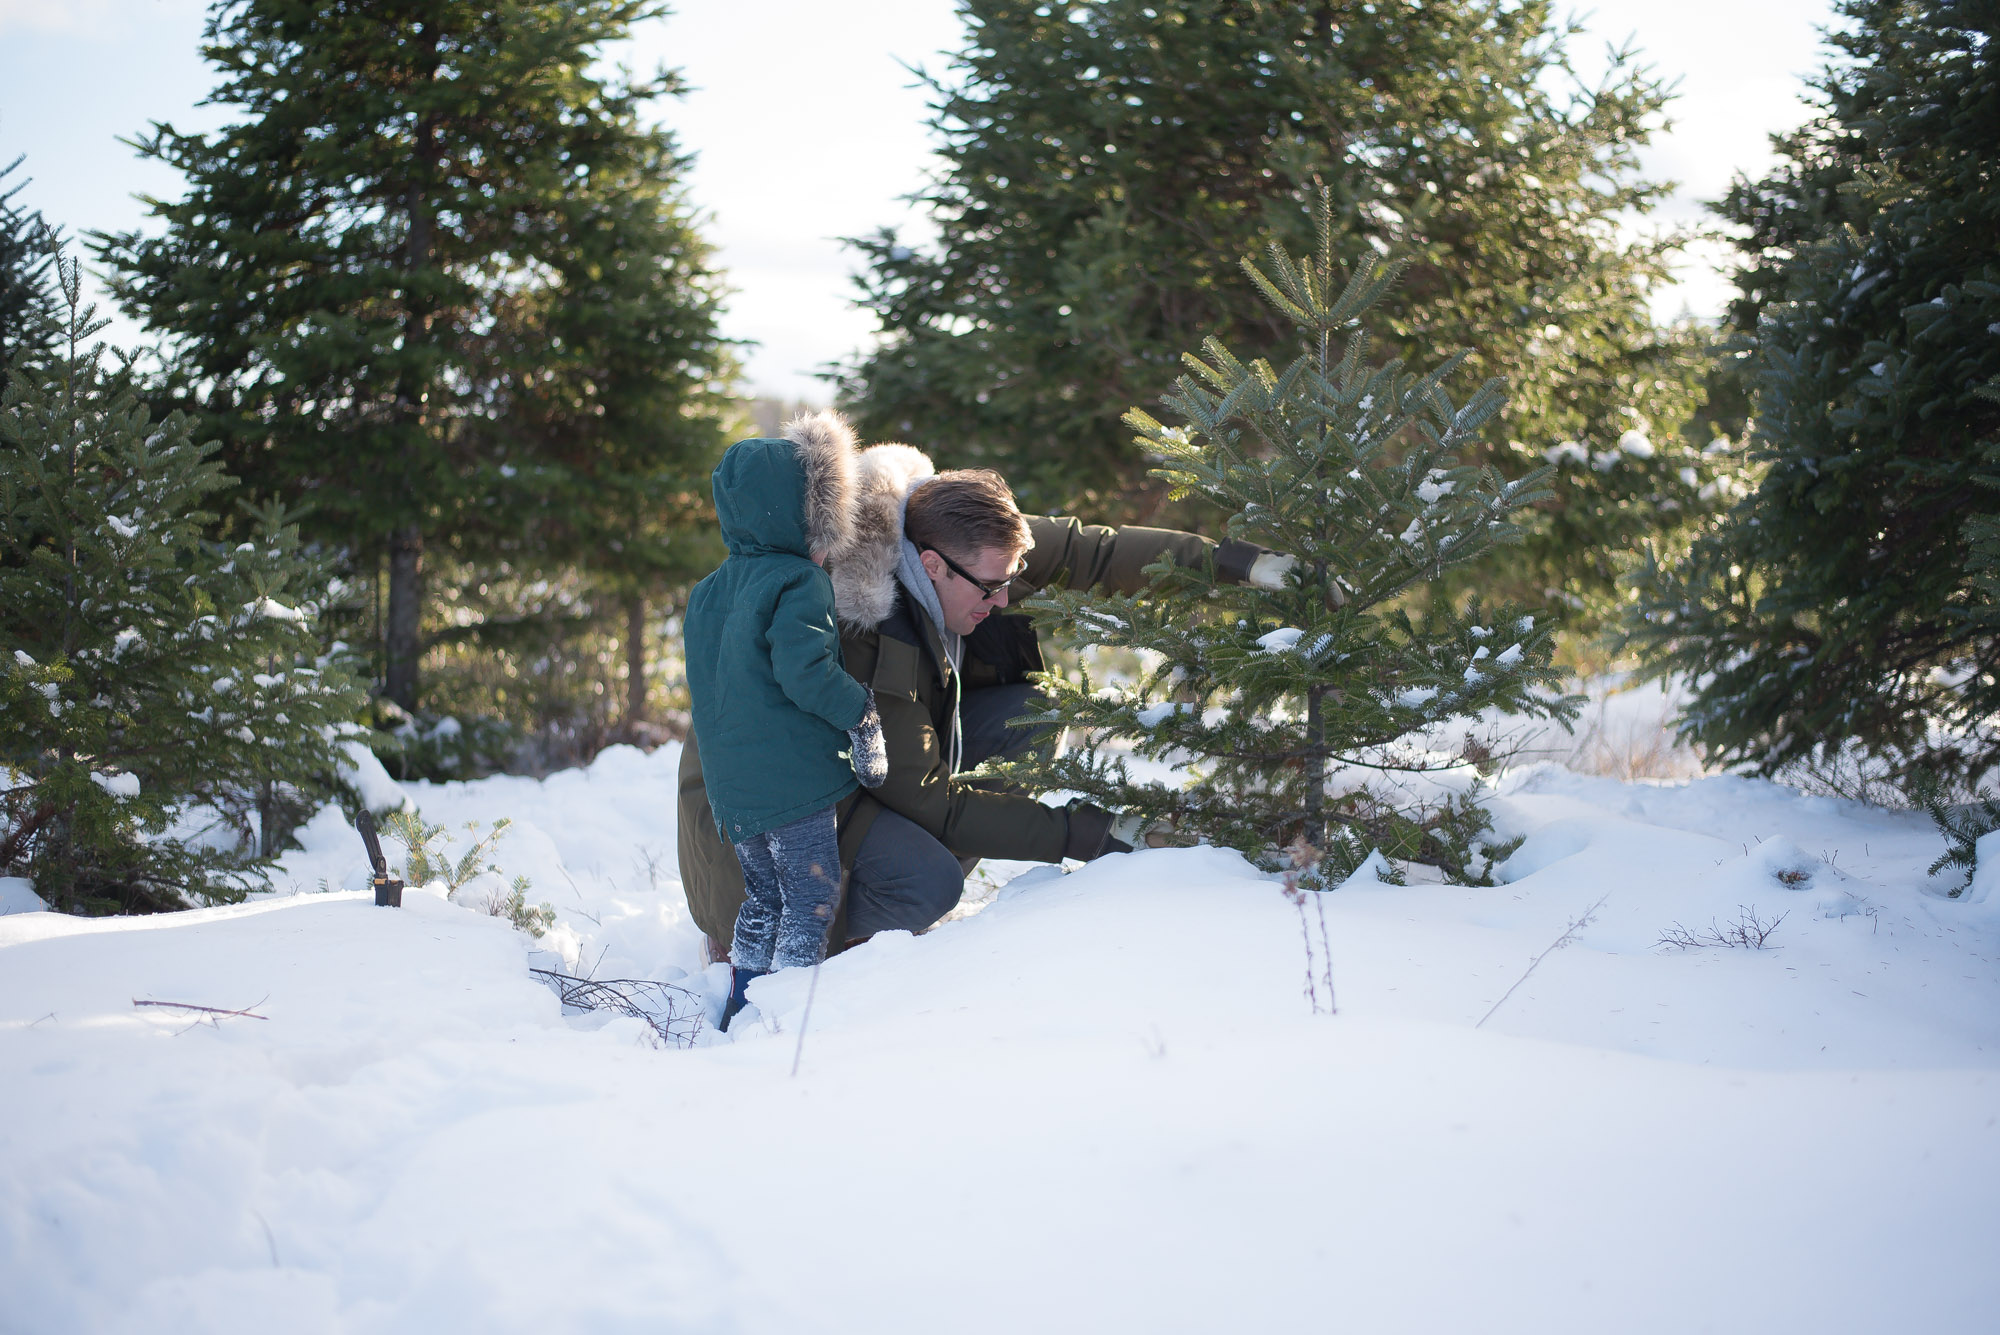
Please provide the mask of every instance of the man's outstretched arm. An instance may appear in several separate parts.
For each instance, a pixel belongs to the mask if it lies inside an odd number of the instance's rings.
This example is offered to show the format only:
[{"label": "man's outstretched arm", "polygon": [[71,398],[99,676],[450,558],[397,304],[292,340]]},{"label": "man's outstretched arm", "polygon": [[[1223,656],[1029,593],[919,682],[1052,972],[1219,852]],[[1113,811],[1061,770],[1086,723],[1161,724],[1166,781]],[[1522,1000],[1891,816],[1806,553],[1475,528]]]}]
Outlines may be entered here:
[{"label": "man's outstretched arm", "polygon": [[1232,539],[1218,543],[1192,533],[1150,527],[1087,525],[1072,517],[1028,517],[1035,544],[1027,554],[1026,567],[1014,588],[1024,594],[1053,584],[1067,572],[1066,586],[1126,594],[1138,593],[1146,586],[1145,568],[1169,553],[1180,565],[1199,566],[1213,557],[1219,577],[1234,583],[1249,583],[1261,557],[1277,556],[1261,546]]}]

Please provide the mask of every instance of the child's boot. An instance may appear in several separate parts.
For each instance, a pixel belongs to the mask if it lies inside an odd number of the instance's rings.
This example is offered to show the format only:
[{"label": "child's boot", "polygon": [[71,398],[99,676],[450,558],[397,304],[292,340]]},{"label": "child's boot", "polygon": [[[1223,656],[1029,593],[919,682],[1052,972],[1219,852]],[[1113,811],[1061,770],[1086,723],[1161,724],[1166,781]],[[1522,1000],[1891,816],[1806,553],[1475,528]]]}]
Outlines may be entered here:
[{"label": "child's boot", "polygon": [[765,975],[768,971],[732,967],[732,987],[724,1009],[722,1027],[726,1033],[734,1018],[746,1005],[747,986],[754,980]]}]

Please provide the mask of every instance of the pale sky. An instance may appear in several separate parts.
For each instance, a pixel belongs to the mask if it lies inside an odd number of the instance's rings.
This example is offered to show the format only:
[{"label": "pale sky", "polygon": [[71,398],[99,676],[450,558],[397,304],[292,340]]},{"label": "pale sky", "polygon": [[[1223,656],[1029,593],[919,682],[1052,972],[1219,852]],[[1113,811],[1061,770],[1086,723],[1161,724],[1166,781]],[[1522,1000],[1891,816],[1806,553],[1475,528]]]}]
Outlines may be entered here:
[{"label": "pale sky", "polygon": [[[961,38],[953,0],[680,0],[674,14],[638,33],[626,62],[643,70],[662,62],[679,68],[694,90],[684,99],[657,104],[656,113],[698,157],[688,185],[732,288],[723,331],[759,344],[746,352],[746,389],[825,402],[831,390],[814,372],[868,345],[872,319],[851,305],[856,257],[837,240],[887,224],[922,227],[901,197],[921,187],[932,147],[923,97],[900,62],[936,67]],[[196,53],[206,0],[0,0],[0,166],[25,151],[31,184],[16,200],[75,232],[142,225],[136,194],[177,195],[178,177],[116,142],[161,119],[186,129],[222,124],[216,108],[195,107],[215,81]],[[1720,195],[1735,172],[1759,173],[1770,161],[1767,137],[1804,119],[1803,80],[1824,62],[1818,29],[1833,21],[1830,0],[1599,0],[1579,6],[1592,31],[1574,50],[1584,61],[1629,35],[1661,73],[1681,79],[1673,128],[1647,152],[1648,175],[1682,183],[1660,219],[1700,222],[1699,201]],[[1729,292],[1715,251],[1693,255],[1675,288],[1655,295],[1656,314],[1719,314]]]}]

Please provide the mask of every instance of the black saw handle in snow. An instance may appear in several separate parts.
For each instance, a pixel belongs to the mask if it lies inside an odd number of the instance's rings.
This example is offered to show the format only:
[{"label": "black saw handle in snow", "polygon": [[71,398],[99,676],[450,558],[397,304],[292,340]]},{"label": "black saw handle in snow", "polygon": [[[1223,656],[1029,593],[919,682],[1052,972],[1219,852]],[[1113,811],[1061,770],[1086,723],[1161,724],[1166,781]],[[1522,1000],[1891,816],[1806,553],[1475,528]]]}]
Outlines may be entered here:
[{"label": "black saw handle in snow", "polygon": [[400,907],[404,885],[402,881],[389,875],[386,859],[381,849],[373,815],[364,808],[356,818],[356,826],[363,839],[372,867],[376,906]]}]

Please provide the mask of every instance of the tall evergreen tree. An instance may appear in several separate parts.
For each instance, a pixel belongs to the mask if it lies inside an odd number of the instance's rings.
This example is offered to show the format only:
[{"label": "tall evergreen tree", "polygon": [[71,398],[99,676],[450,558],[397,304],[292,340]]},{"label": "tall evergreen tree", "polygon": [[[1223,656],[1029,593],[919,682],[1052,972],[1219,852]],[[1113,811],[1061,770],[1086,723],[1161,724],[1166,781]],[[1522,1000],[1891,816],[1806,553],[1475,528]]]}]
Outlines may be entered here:
[{"label": "tall evergreen tree", "polygon": [[18,156],[0,170],[0,378],[19,355],[44,355],[54,348],[60,329],[58,294],[53,279],[53,256],[60,239],[38,213],[20,208],[12,202],[28,183],[25,179],[9,186],[6,179],[21,166],[25,156]]},{"label": "tall evergreen tree", "polygon": [[1762,181],[1739,181],[1720,208],[1747,231],[1732,318],[1757,369],[1754,454],[1765,470],[1759,484],[1684,561],[1654,561],[1641,572],[1630,634],[1657,671],[1685,674],[1697,690],[1682,727],[1713,755],[1767,772],[1853,744],[1900,765],[1960,766],[1973,774],[2000,760],[2000,618],[1978,562],[2000,509],[2000,405],[1991,395],[2000,367],[2000,186],[1993,146],[2000,141],[2000,75],[1994,55],[2000,8],[1989,0],[1847,0],[1839,7],[1852,26],[1829,35],[1840,56],[1820,78],[1821,115],[1779,143],[1780,165]]},{"label": "tall evergreen tree", "polygon": [[586,571],[595,620],[615,622],[623,632],[628,688],[623,732],[631,736],[647,712],[644,693],[652,617],[720,559],[706,495],[709,474],[727,442],[735,361],[716,333],[716,293],[706,284],[687,287],[688,264],[707,270],[709,250],[692,232],[658,226],[664,183],[636,180],[604,209],[596,226],[579,234],[570,283],[518,297],[522,307],[498,323],[515,346],[496,359],[513,370],[514,398],[501,429],[525,442],[506,453],[539,458],[543,487],[529,489],[535,509],[510,518],[495,535],[496,545],[518,544],[524,562],[571,566]]},{"label": "tall evergreen tree", "polygon": [[[0,874],[26,873],[53,907],[91,912],[176,907],[239,896],[256,881],[257,865],[281,851],[292,823],[337,788],[341,730],[352,722],[363,694],[338,663],[323,659],[311,624],[327,584],[326,562],[300,546],[297,531],[275,505],[249,517],[240,544],[213,541],[214,501],[233,485],[182,413],[153,425],[128,373],[87,342],[99,327],[80,304],[78,267],[62,265],[63,339],[46,364],[18,362],[0,401],[0,779]],[[226,828],[192,837],[168,834],[169,825],[200,826],[203,815]]]},{"label": "tall evergreen tree", "polygon": [[1709,463],[1681,434],[1698,402],[1695,336],[1655,328],[1645,303],[1673,248],[1669,239],[1631,239],[1616,220],[1649,209],[1666,187],[1638,179],[1635,158],[1667,100],[1661,85],[1623,53],[1596,87],[1577,81],[1547,0],[1099,0],[1050,6],[1031,0],[962,0],[969,38],[949,73],[929,79],[944,165],[925,197],[941,232],[935,248],[911,248],[886,231],[860,244],[870,264],[861,287],[885,337],[842,381],[865,430],[922,440],[956,463],[1000,467],[1033,507],[1071,506],[1132,519],[1153,512],[1163,494],[1119,418],[1130,404],[1153,402],[1174,383],[1181,352],[1213,334],[1244,356],[1280,354],[1292,332],[1237,281],[1233,258],[1275,241],[1294,252],[1313,246],[1301,204],[1320,180],[1333,191],[1338,262],[1350,268],[1382,252],[1410,261],[1405,281],[1377,313],[1388,350],[1407,357],[1437,346],[1469,348],[1468,373],[1506,378],[1513,389],[1493,432],[1468,448],[1509,477],[1555,461],[1554,499],[1524,523],[1529,541],[1509,555],[1517,588],[1604,597],[1633,537],[1703,509]]},{"label": "tall evergreen tree", "polygon": [[[1230,513],[1229,535],[1294,553],[1298,562],[1281,590],[1218,582],[1213,570],[1163,566],[1144,595],[1129,598],[1056,588],[1029,605],[1059,640],[1149,652],[1153,656],[1140,681],[1099,689],[1086,676],[1046,675],[1047,721],[1081,728],[1081,748],[1005,768],[1007,777],[1084,794],[1105,805],[1267,858],[1302,837],[1336,874],[1351,871],[1374,850],[1443,867],[1452,877],[1484,878],[1490,822],[1461,781],[1471,770],[1466,757],[1436,749],[1444,729],[1492,709],[1568,720],[1575,705],[1552,691],[1550,623],[1521,608],[1436,600],[1413,616],[1407,596],[1519,539],[1511,519],[1539,498],[1546,467],[1514,483],[1471,461],[1470,445],[1500,412],[1505,391],[1494,379],[1454,406],[1444,386],[1468,359],[1461,352],[1419,376],[1395,360],[1373,365],[1362,322],[1393,287],[1399,269],[1367,261],[1343,286],[1338,275],[1338,215],[1323,194],[1317,252],[1294,261],[1273,247],[1269,273],[1244,265],[1277,317],[1293,327],[1297,356],[1284,366],[1241,358],[1212,337],[1165,401],[1185,425],[1166,426],[1141,410],[1126,419],[1164,463],[1157,473],[1174,490],[1199,494]],[[1175,766],[1171,781],[1136,776],[1106,742]]]},{"label": "tall evergreen tree", "polygon": [[[667,132],[640,122],[644,104],[680,89],[670,73],[639,80],[597,72],[597,52],[664,8],[650,0],[343,0],[216,0],[203,53],[225,76],[211,100],[241,109],[244,120],[208,136],[157,125],[138,147],[187,175],[185,196],[152,204],[166,231],[101,238],[120,300],[168,340],[191,405],[253,494],[310,503],[310,530],[348,545],[364,569],[387,557],[386,695],[408,708],[417,702],[425,551],[443,546],[456,561],[534,549],[547,533],[599,534],[606,513],[631,513],[699,467],[714,445],[697,401],[724,369],[709,262],[677,185],[685,164]],[[592,380],[608,359],[618,364],[613,384]]]}]

